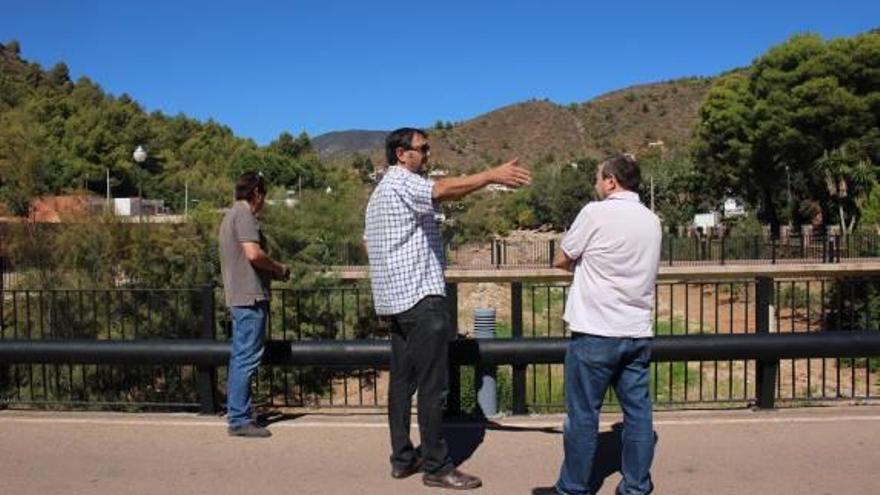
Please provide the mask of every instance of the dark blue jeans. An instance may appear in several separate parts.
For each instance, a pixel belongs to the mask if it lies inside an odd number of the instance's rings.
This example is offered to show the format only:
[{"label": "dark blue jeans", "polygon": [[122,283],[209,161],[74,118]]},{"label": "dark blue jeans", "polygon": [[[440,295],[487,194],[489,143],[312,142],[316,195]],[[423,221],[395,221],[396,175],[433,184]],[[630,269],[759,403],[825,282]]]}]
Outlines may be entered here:
[{"label": "dark blue jeans", "polygon": [[623,478],[617,489],[617,495],[643,495],[653,492],[650,470],[655,446],[648,374],[652,339],[611,338],[575,333],[568,347],[565,363],[565,389],[568,414],[564,426],[564,459],[556,489],[567,495],[590,495],[590,478],[597,446],[599,415],[608,387],[613,386],[624,413],[621,468]]},{"label": "dark blue jeans", "polygon": [[268,304],[265,300],[252,306],[237,306],[231,308],[232,324],[232,346],[228,370],[227,393],[227,409],[228,423],[230,427],[237,427],[242,426],[252,421],[252,407],[250,382],[260,363],[264,348],[264,340],[268,309]]}]

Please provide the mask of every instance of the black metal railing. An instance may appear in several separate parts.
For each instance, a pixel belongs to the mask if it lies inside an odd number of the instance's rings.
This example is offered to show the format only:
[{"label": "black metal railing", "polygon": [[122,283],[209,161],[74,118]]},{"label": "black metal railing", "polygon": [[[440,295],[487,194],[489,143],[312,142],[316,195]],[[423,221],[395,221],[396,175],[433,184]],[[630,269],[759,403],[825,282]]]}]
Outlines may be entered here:
[{"label": "black metal railing", "polygon": [[[655,299],[655,335],[660,336],[711,336],[783,333],[812,334],[834,331],[843,334],[860,330],[880,333],[880,280],[861,278],[814,280],[807,279],[778,281],[762,278],[748,281],[658,283]],[[652,364],[651,377],[655,403],[662,407],[755,404],[762,395],[758,389],[760,363],[744,360],[725,359]],[[774,364],[775,399],[790,403],[876,399],[880,377],[876,371],[880,360],[840,356],[833,358],[789,359]],[[563,284],[527,285],[523,299],[533,320],[524,324],[524,335],[535,337],[563,337],[569,334],[561,318],[568,287]],[[562,365],[530,365],[527,371],[526,410],[560,410],[564,405]]]},{"label": "black metal railing", "polygon": [[[777,279],[713,281],[659,282],[655,302],[655,332],[660,342],[668,338],[680,347],[692,340],[777,334],[857,336],[862,331],[880,334],[880,278]],[[214,350],[222,349],[229,337],[229,320],[216,288],[171,290],[4,290],[0,307],[0,346],[15,342],[133,345],[139,343],[200,342]],[[271,407],[383,408],[388,372],[374,362],[342,366],[323,366],[321,360],[286,359],[285,348],[307,349],[310,344],[359,341],[385,346],[389,326],[373,313],[369,289],[354,283],[344,287],[274,290],[267,333],[272,349],[258,375],[255,394],[259,403]],[[827,358],[817,352],[810,358],[760,360],[695,354],[699,359],[652,362],[652,393],[659,408],[761,405],[768,408],[777,400],[787,404],[833,401],[864,401],[878,398],[877,358],[840,354]],[[218,409],[225,380],[225,367],[196,361],[180,364],[161,359],[131,362],[5,362],[0,357],[0,401],[11,405],[47,407],[184,408]],[[513,283],[495,286],[493,298],[500,302],[498,324],[498,342],[488,347],[516,341],[536,349],[569,336],[562,315],[568,289],[565,283]],[[501,409],[518,413],[563,410],[564,386],[561,359],[540,362],[506,361],[497,369]],[[464,366],[452,374],[451,408],[473,407],[473,367]],[[469,284],[449,285],[451,312],[464,313],[472,294]]]},{"label": "black metal railing", "polygon": [[[202,333],[205,310],[212,307],[212,301],[206,301],[198,289],[162,290],[151,289],[105,290],[4,290],[0,307],[0,340],[60,341],[80,341],[85,342],[212,338]],[[60,405],[123,405],[127,407],[192,407],[200,403],[197,393],[198,371],[192,366],[167,366],[131,367],[122,365],[92,366],[72,362],[58,365],[35,364],[10,366],[0,369],[0,392],[4,401],[45,406]]]},{"label": "black metal railing", "polygon": [[[849,235],[817,236],[789,236],[782,238],[759,236],[734,236],[716,237],[702,236],[680,237],[664,235],[661,246],[661,262],[668,266],[717,264],[770,264],[800,262],[805,263],[829,263],[851,260],[880,257],[880,236],[872,233],[857,232]],[[517,241],[498,239],[460,244],[446,244],[445,249],[446,260],[449,267],[482,269],[493,268],[538,268],[552,266],[552,261],[559,248],[559,237],[545,240]],[[346,245],[327,248],[326,264],[337,266],[361,266],[367,264],[367,257],[363,245]]]},{"label": "black metal railing", "polygon": [[[872,233],[857,232],[848,235],[816,236],[789,236],[782,238],[762,236],[735,236],[715,237],[703,236],[679,237],[664,234],[661,244],[661,264],[667,266],[736,265],[803,263],[827,263],[880,258],[880,236]],[[483,242],[471,242],[463,244],[445,244],[444,249],[447,266],[454,268],[488,269],[493,268],[551,268],[553,259],[559,251],[559,236],[545,240],[514,240],[494,239]],[[358,244],[337,244],[325,246],[313,262],[328,266],[365,266],[369,262],[364,245]],[[13,288],[28,284],[28,275],[38,275],[42,268],[36,261],[17,265],[0,255],[0,287]],[[81,278],[88,279],[84,274],[78,273]]]},{"label": "black metal railing", "polygon": [[[655,338],[651,359],[657,362],[672,362],[702,359],[754,359],[764,367],[782,359],[835,357],[841,355],[872,357],[880,355],[880,332],[826,332],[798,335],[789,334],[700,336],[660,336]],[[0,340],[0,361],[7,363],[63,363],[152,365],[157,364],[190,364],[203,367],[222,366],[229,358],[229,343],[207,339],[192,340],[67,341],[37,340]],[[343,369],[366,366],[387,367],[391,358],[391,343],[386,340],[311,341],[268,341],[265,359],[267,365],[288,366],[307,365],[336,367]],[[481,366],[551,364],[563,362],[569,339],[561,338],[546,338],[534,339],[512,338],[499,340],[458,339],[449,344],[453,366]],[[758,403],[773,406],[773,374],[758,378],[759,388],[770,393]]]}]

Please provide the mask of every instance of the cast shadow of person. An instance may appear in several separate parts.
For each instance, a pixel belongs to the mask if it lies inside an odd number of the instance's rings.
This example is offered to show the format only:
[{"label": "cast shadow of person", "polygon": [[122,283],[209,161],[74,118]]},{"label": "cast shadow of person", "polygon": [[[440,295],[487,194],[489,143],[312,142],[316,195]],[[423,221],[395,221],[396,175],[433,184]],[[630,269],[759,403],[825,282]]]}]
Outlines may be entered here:
[{"label": "cast shadow of person", "polygon": [[[596,452],[590,478],[590,489],[591,493],[598,493],[607,478],[611,475],[621,471],[622,467],[621,463],[622,451],[622,434],[624,425],[621,421],[613,424],[610,431],[603,432],[599,433]],[[653,437],[655,446],[658,442],[659,438],[655,430]]]},{"label": "cast shadow of person", "polygon": [[598,436],[597,445],[594,461],[590,478],[590,493],[598,493],[607,478],[611,475],[621,470],[622,440],[621,436],[623,428],[623,424],[619,422],[612,425],[611,431],[600,432]]},{"label": "cast shadow of person", "polygon": [[[623,423],[619,422],[612,425],[611,430],[598,433],[597,444],[590,478],[590,493],[598,493],[604,484],[608,477],[621,470],[622,440]],[[655,446],[658,441],[657,433],[655,431],[654,438]],[[544,487],[534,489],[539,491],[548,489],[550,487]]]},{"label": "cast shadow of person", "polygon": [[487,418],[478,405],[472,414],[465,416],[447,418],[444,422],[443,432],[447,445],[449,455],[455,465],[459,466],[472,456],[484,440],[487,428],[494,424]]}]

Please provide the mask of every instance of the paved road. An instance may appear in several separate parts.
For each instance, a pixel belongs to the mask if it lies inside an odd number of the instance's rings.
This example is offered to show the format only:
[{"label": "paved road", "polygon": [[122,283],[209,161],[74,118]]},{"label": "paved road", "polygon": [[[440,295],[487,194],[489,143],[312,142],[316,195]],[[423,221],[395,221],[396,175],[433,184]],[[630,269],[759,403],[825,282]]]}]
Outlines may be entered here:
[{"label": "paved road", "polygon": [[[387,432],[382,415],[312,415],[282,418],[272,424],[273,438],[261,440],[228,438],[221,418],[174,414],[47,413],[43,412],[0,411],[0,494],[86,494],[95,495],[150,494],[358,494],[437,493],[443,490],[423,488],[418,477],[397,481],[388,477]],[[880,406],[863,406],[842,408],[819,408],[763,412],[742,411],[658,413],[655,427],[660,440],[653,472],[658,494],[836,494],[880,493]],[[528,494],[533,487],[553,484],[561,458],[561,415],[525,418],[505,418],[487,426],[472,423],[447,425],[455,457],[464,461],[464,468],[483,477],[485,485],[477,494]],[[611,426],[620,417],[610,414],[603,417],[600,452],[604,482],[599,494],[612,494],[619,477],[615,470],[617,447]]]}]

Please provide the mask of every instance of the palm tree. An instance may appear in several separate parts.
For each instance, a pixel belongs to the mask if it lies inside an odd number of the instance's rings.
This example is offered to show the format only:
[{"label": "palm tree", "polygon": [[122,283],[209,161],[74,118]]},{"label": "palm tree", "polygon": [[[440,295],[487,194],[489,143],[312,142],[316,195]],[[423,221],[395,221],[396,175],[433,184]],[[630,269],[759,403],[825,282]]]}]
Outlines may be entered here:
[{"label": "palm tree", "polygon": [[[823,154],[814,164],[813,169],[817,175],[824,178],[826,188],[833,205],[837,207],[839,218],[841,233],[845,236],[851,233],[858,215],[858,205],[862,202],[876,182],[876,175],[872,163],[866,159],[858,159],[843,146],[830,152],[826,150]],[[849,222],[846,221],[849,214]]]}]

